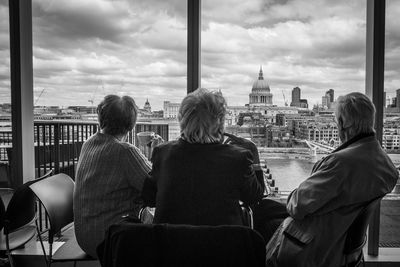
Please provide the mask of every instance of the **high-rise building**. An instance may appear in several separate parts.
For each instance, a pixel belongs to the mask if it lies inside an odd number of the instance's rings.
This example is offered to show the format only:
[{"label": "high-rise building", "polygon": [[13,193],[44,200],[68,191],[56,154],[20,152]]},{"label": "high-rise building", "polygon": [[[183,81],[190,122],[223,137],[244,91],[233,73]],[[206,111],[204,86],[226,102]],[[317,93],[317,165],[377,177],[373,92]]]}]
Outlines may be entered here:
[{"label": "high-rise building", "polygon": [[399,110],[400,106],[400,89],[397,89],[396,92],[396,108],[398,108]]},{"label": "high-rise building", "polygon": [[259,77],[258,78],[253,84],[252,90],[250,94],[249,95],[249,102],[250,106],[272,106],[272,98],[273,96],[271,92],[270,93],[270,88],[268,84],[264,79],[263,74],[262,67],[260,67]]},{"label": "high-rise building", "polygon": [[328,97],[328,101],[332,103],[334,102],[334,89],[329,89],[326,93],[325,95]]},{"label": "high-rise building", "polygon": [[299,87],[295,87],[294,89],[293,87],[292,94],[292,100],[290,106],[299,107],[300,107],[301,89]]}]

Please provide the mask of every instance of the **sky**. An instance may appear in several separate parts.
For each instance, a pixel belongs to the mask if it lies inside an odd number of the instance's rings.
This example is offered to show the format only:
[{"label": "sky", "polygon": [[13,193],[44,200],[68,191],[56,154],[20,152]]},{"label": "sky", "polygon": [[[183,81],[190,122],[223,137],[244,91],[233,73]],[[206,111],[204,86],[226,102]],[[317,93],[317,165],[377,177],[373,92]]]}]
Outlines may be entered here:
[{"label": "sky", "polygon": [[[34,105],[57,105],[62,106],[98,104],[106,94],[131,95],[141,108],[148,98],[153,110],[161,110],[163,101],[180,102],[186,93],[187,0],[32,0],[33,31]],[[297,86],[301,88],[301,97],[307,99],[310,106],[321,102],[321,98],[329,88],[333,88],[336,96],[355,91],[365,91],[365,79],[366,1],[354,0],[202,0],[201,67],[202,87],[221,90],[229,105],[243,105],[248,103],[248,97],[261,65],[273,97],[273,103],[279,106],[283,105],[285,95],[287,103],[291,102],[291,90]],[[387,0],[385,79],[385,89],[389,97],[393,96],[396,89],[400,88],[400,27],[395,23],[400,14],[400,0]],[[0,103],[10,102],[8,0],[0,0]]]}]

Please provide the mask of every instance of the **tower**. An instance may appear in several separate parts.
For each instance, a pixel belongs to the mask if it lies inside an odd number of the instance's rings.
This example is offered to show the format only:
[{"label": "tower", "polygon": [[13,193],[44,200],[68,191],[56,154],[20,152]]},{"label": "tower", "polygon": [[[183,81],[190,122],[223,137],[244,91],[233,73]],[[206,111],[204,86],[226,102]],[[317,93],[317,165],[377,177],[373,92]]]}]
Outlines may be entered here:
[{"label": "tower", "polygon": [[294,87],[296,88],[293,88],[292,93],[292,101],[290,105],[291,106],[296,107],[300,107],[301,91],[302,90],[298,87]]}]

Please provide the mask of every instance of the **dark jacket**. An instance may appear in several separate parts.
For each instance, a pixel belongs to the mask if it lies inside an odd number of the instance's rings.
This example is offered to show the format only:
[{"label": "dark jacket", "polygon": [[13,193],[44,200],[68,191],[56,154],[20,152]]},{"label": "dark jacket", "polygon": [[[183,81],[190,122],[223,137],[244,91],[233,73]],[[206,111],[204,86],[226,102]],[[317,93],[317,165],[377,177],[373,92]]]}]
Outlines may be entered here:
[{"label": "dark jacket", "polygon": [[[326,267],[340,266],[342,261],[343,249],[347,231],[349,227],[363,208],[371,201],[392,191],[398,179],[398,172],[389,157],[383,150],[373,134],[358,136],[349,141],[315,164],[311,176],[303,182],[290,194],[287,204],[287,209],[290,216],[284,223],[267,245],[267,266],[303,266],[312,267],[322,266]],[[281,246],[286,242],[293,242],[290,240],[298,240],[292,243],[300,244],[297,252],[293,251],[293,246]],[[292,258],[286,255],[297,255]]]},{"label": "dark jacket", "polygon": [[[209,144],[191,144],[183,140],[178,140],[162,144],[154,149],[152,157],[153,164],[151,182],[146,182],[142,194],[149,205],[155,204],[156,210],[153,223],[166,223],[200,225],[242,225],[241,211],[238,200],[248,204],[254,203],[261,199],[265,185],[261,174],[258,180],[255,172],[252,167],[253,162],[251,153],[247,150],[237,146],[217,143]],[[149,190],[151,183],[156,183],[156,188]]]}]

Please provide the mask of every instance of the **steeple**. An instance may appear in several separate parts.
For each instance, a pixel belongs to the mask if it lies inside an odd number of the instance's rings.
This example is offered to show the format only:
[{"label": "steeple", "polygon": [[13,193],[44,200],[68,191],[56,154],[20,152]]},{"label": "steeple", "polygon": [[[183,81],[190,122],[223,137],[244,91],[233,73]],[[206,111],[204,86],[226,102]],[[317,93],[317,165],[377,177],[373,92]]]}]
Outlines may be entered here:
[{"label": "steeple", "polygon": [[264,80],[263,76],[262,65],[260,65],[260,68],[258,80]]}]

